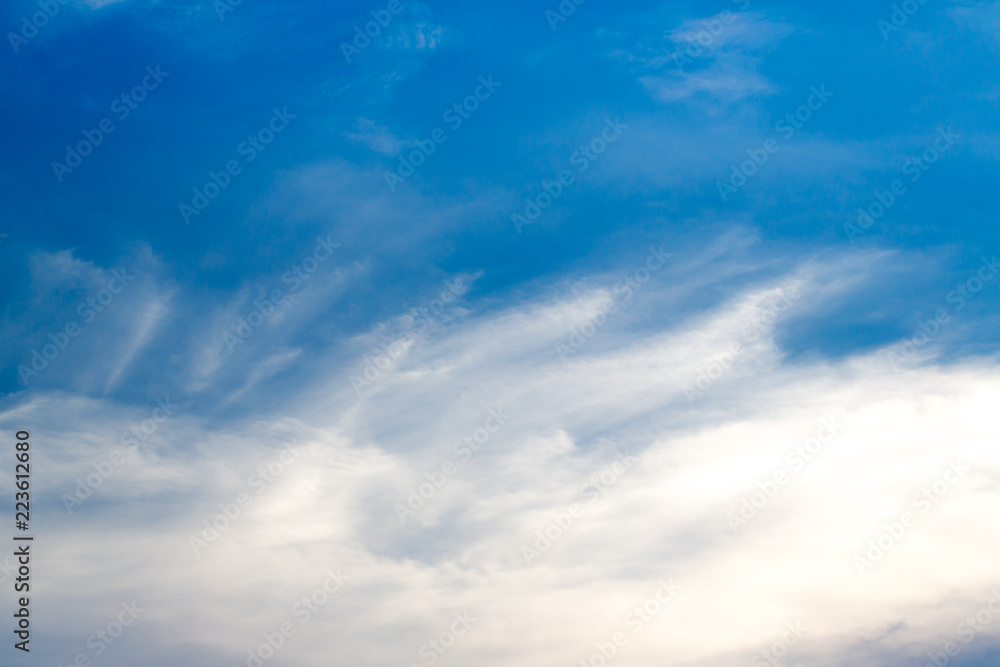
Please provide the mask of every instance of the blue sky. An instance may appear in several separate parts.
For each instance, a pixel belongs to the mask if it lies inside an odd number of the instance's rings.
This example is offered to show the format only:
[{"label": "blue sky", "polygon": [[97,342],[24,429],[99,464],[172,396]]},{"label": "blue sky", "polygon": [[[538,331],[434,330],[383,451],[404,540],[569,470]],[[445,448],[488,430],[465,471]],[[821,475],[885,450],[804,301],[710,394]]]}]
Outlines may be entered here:
[{"label": "blue sky", "polygon": [[[336,647],[352,665],[428,664],[419,647],[465,607],[485,619],[440,664],[579,664],[664,577],[684,585],[656,629],[622,648],[622,664],[717,665],[756,660],[798,618],[811,630],[788,651],[787,664],[922,664],[1000,584],[996,577],[997,430],[988,417],[997,397],[998,235],[996,224],[999,2],[819,3],[739,2],[495,4],[76,1],[17,2],[0,9],[4,31],[0,235],[0,425],[30,431],[38,444],[38,535],[53,546],[41,559],[37,651],[51,664],[69,664],[81,651],[102,664],[246,664],[248,650],[337,564],[353,578],[269,663],[319,665]],[[828,450],[772,499],[740,538],[727,517],[784,464],[783,453],[832,417],[844,421]],[[298,457],[203,554],[190,538],[290,441]],[[582,493],[587,512],[540,563],[525,562],[520,546]],[[905,510],[922,518],[886,562],[864,575],[851,561]],[[147,600],[150,613],[98,657],[85,640],[131,598]],[[961,458],[971,469],[924,518],[911,497]],[[949,665],[994,664],[997,626],[987,625]],[[512,415],[465,461],[453,450],[501,407]],[[405,499],[452,459],[458,470],[416,511]],[[588,495],[587,484],[624,451],[633,463],[603,494]],[[129,458],[86,494],[77,486],[120,449]],[[188,618],[181,600],[197,593],[211,601]],[[374,39],[354,42],[370,21],[382,19]]]}]

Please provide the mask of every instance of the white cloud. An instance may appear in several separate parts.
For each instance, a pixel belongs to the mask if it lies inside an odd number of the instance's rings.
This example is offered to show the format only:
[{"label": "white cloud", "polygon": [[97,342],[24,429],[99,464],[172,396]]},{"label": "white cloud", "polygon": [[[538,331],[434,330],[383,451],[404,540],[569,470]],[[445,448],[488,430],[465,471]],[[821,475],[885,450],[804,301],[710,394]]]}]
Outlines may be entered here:
[{"label": "white cloud", "polygon": [[[617,657],[621,665],[671,662],[709,666],[743,663],[781,637],[785,623],[800,620],[808,631],[792,653],[804,665],[828,665],[858,644],[872,641],[901,657],[942,645],[958,622],[981,607],[996,579],[995,556],[1000,544],[992,519],[1000,511],[998,429],[988,415],[1000,396],[1000,369],[992,358],[894,371],[883,350],[839,361],[785,362],[768,317],[779,289],[799,288],[796,305],[778,318],[794,317],[834,294],[857,288],[873,256],[847,257],[860,274],[854,284],[830,284],[844,267],[814,260],[769,283],[748,283],[743,293],[700,314],[673,317],[656,331],[636,326],[676,307],[707,283],[674,279],[673,270],[709,275],[718,262],[698,265],[681,257],[608,319],[579,352],[562,361],[553,348],[593,313],[599,287],[452,322],[420,337],[362,400],[355,396],[344,368],[319,355],[315,372],[277,415],[259,393],[252,415],[222,422],[191,409],[167,420],[134,462],[123,466],[71,517],[54,518],[36,566],[48,574],[37,604],[62,611],[36,621],[69,632],[56,659],[67,663],[120,600],[134,598],[149,610],[133,631],[142,644],[176,656],[176,636],[199,649],[204,664],[240,662],[290,615],[291,605],[322,583],[326,569],[340,567],[351,580],[279,652],[289,665],[327,665],[331,649],[349,664],[421,664],[420,645],[447,629],[455,613],[467,609],[482,619],[446,653],[451,664],[510,665],[578,664],[619,630],[629,638]],[[49,395],[24,404],[12,399],[0,419],[5,429],[30,428],[36,447],[38,493],[56,499],[112,451],[128,424],[147,418],[150,408],[126,408],[105,400]],[[851,560],[906,510],[918,514],[917,524],[861,577]],[[196,559],[187,538],[243,491],[254,503]],[[449,458],[459,468],[404,527],[392,509]],[[725,515],[781,469],[790,479],[737,536]],[[584,506],[570,528],[534,563],[526,565],[520,549],[574,502]],[[631,609],[654,595],[660,578],[677,582],[683,590],[636,634],[625,620]],[[298,457],[258,496],[246,479],[294,436]],[[682,390],[736,341],[745,348],[699,399],[689,404]],[[956,460],[970,468],[925,515],[914,499]],[[467,462],[454,453],[453,444],[473,435],[497,407],[510,417]],[[795,471],[785,454],[815,437],[825,418],[837,421],[837,431],[810,463]],[[585,486],[615,461],[612,444],[636,458],[591,501]],[[135,663],[124,643],[101,658],[109,666]],[[751,340],[744,325],[760,321]]]},{"label": "white cloud", "polygon": [[965,6],[958,6],[950,7],[947,11],[953,20],[964,28],[985,33],[994,37],[1000,37],[1000,2],[994,1],[985,2],[973,2]]},{"label": "white cloud", "polygon": [[355,131],[345,134],[349,139],[363,144],[372,150],[383,155],[392,156],[397,155],[406,143],[395,136],[385,127],[377,124],[372,120],[364,118],[358,118]]},{"label": "white cloud", "polygon": [[446,33],[444,26],[426,20],[416,20],[404,25],[398,30],[387,34],[385,38],[385,45],[389,48],[418,51],[435,49],[440,45]]},{"label": "white cloud", "polygon": [[93,9],[100,9],[109,5],[116,4],[126,1],[127,0],[86,0],[86,4]]},{"label": "white cloud", "polygon": [[731,67],[721,64],[714,64],[707,69],[697,73],[686,73],[677,77],[665,77],[645,76],[640,78],[640,82],[658,98],[667,102],[679,101],[700,93],[704,93],[727,103],[735,102],[753,96],[761,96],[773,94],[777,88],[757,72],[749,71],[742,65]]},{"label": "white cloud", "polygon": [[691,99],[704,103],[700,97],[730,105],[749,97],[772,95],[779,89],[760,73],[761,53],[792,32],[794,28],[783,22],[769,19],[761,12],[724,12],[707,18],[687,21],[665,33],[662,39],[613,52],[618,59],[633,64],[640,73],[639,81],[659,99],[669,102]]},{"label": "white cloud", "polygon": [[[120,381],[132,363],[149,344],[167,312],[175,288],[164,276],[165,270],[159,258],[144,244],[139,244],[115,265],[105,267],[80,259],[70,250],[37,253],[30,258],[31,291],[29,300],[1,324],[4,337],[23,340],[23,346],[9,346],[0,357],[16,369],[21,387],[51,386],[52,382],[87,392],[107,392]],[[108,344],[112,341],[127,341],[124,348]],[[47,356],[38,359],[36,351]]]}]

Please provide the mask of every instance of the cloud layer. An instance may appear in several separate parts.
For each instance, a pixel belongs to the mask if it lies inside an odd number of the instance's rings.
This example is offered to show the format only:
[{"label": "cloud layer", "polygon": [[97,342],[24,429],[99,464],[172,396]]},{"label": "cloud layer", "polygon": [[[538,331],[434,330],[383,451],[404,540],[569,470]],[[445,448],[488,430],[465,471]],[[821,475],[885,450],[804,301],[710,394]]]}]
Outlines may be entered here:
[{"label": "cloud layer", "polygon": [[[995,585],[997,487],[1000,468],[992,425],[978,417],[998,400],[997,365],[992,358],[893,369],[887,348],[833,362],[788,363],[775,337],[776,330],[831,297],[823,262],[810,262],[732,295],[718,305],[637,336],[633,322],[670,309],[683,296],[669,284],[686,270],[682,256],[650,275],[642,256],[633,268],[590,280],[559,296],[430,326],[408,337],[391,336],[366,376],[363,356],[335,370],[319,354],[316,373],[285,398],[279,411],[251,388],[252,414],[219,430],[211,417],[173,397],[171,413],[51,392],[21,401],[0,417],[6,428],[31,428],[46,501],[54,513],[38,566],[49,574],[37,604],[61,611],[43,619],[49,659],[68,663],[77,652],[94,653],[78,639],[113,620],[122,600],[146,609],[101,664],[239,664],[286,620],[298,630],[278,651],[286,664],[327,665],[330,645],[353,664],[423,664],[432,639],[448,642],[456,612],[476,621],[439,656],[452,663],[539,665],[586,660],[619,631],[625,635],[617,661],[645,665],[669,655],[677,664],[720,665],[748,661],[788,638],[786,623],[804,631],[787,650],[802,665],[833,665],[862,646],[915,657],[957,639],[952,628],[986,604]],[[328,580],[327,569],[347,579],[303,624],[292,606]],[[642,616],[630,613],[665,592],[664,583],[677,586],[677,593]],[[102,480],[115,449],[126,459]],[[357,393],[350,379],[359,375],[371,379]],[[86,496],[87,475],[101,483]]]}]

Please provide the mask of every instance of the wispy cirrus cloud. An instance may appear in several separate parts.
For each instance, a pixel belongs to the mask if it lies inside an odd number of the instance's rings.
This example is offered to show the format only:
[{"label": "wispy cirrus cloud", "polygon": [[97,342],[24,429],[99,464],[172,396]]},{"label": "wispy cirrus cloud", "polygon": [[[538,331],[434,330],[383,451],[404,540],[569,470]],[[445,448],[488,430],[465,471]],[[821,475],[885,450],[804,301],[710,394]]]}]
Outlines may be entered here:
[{"label": "wispy cirrus cloud", "polygon": [[761,55],[777,42],[793,32],[793,26],[780,20],[771,19],[761,12],[727,12],[700,19],[690,19],[663,33],[662,39],[644,40],[637,46],[618,50],[613,53],[619,60],[634,65],[641,84],[662,101],[673,102],[703,98],[730,104],[750,97],[772,95],[778,88],[761,73]]},{"label": "wispy cirrus cloud", "polygon": [[[886,348],[829,361],[787,362],[778,333],[792,321],[823,312],[828,302],[866,289],[883,257],[866,253],[812,260],[750,279],[752,265],[676,247],[673,261],[624,303],[578,352],[563,359],[554,347],[593,313],[618,270],[497,311],[471,311],[420,333],[366,395],[356,396],[348,376],[357,363],[333,346],[310,353],[312,370],[267,389],[254,380],[240,390],[239,407],[209,418],[213,406],[230,404],[225,385],[199,392],[198,407],[182,394],[170,399],[184,406],[74,514],[58,520],[58,566],[43,555],[39,565],[75,582],[82,607],[69,603],[56,621],[71,629],[45,653],[64,661],[77,650],[69,616],[100,624],[103,601],[134,597],[151,611],[136,631],[164,662],[184,654],[171,638],[184,633],[203,655],[191,664],[242,659],[334,565],[351,582],[281,651],[284,658],[306,666],[324,661],[331,637],[348,660],[406,663],[462,609],[478,620],[450,655],[479,664],[548,664],[551,656],[587,657],[597,642],[624,627],[634,606],[653,596],[659,579],[674,581],[682,591],[647,624],[657,631],[631,636],[621,655],[645,664],[668,654],[688,664],[708,667],[751,659],[780,639],[788,622],[807,629],[790,653],[803,665],[821,667],[866,645],[909,660],[944,643],[963,610],[977,610],[996,578],[990,554],[998,547],[985,525],[999,509],[1000,462],[992,445],[997,433],[988,421],[968,418],[997,401],[998,369],[992,358],[939,366],[932,355],[904,369],[893,368]],[[119,435],[153,407],[49,393],[31,398],[10,397],[0,424],[27,429],[50,446],[40,454],[41,491],[53,504],[114,447]],[[241,492],[253,493],[253,503],[195,554],[189,542]],[[291,440],[296,456],[258,496],[247,481]],[[924,513],[916,498],[959,461],[961,478]],[[868,546],[908,510],[920,520],[875,558]],[[472,457],[461,445],[492,414],[504,415],[501,426]],[[396,509],[432,480],[421,510],[401,525]],[[734,280],[744,286],[693,310],[677,307]],[[131,563],[109,588],[97,575],[111,559]],[[275,360],[250,354],[242,362],[266,379]],[[713,380],[693,402],[683,389],[706,373]],[[794,292],[793,305],[774,318],[775,297]],[[308,323],[285,320],[279,330],[292,339]],[[712,368],[736,342],[742,347],[717,375]],[[179,603],[198,592],[210,602],[194,611]],[[130,652],[108,652],[107,665],[128,664]],[[227,607],[255,610],[239,619],[218,614]],[[669,312],[680,313],[657,327],[648,323]],[[458,471],[434,478],[449,460]],[[834,281],[850,265],[853,279]],[[808,443],[823,433],[821,452]],[[858,570],[857,556],[875,560]],[[786,482],[767,487],[784,470]],[[734,533],[732,516],[745,517]]]},{"label": "wispy cirrus cloud", "polygon": [[400,139],[393,135],[386,127],[379,125],[374,121],[366,118],[358,118],[355,130],[346,134],[349,139],[361,143],[374,151],[383,155],[392,156],[397,155],[406,145],[406,141]]},{"label": "wispy cirrus cloud", "polygon": [[[45,567],[77,582],[80,600],[135,598],[151,610],[140,632],[165,660],[181,655],[169,638],[183,632],[209,656],[238,661],[263,633],[287,619],[290,605],[335,563],[351,583],[282,653],[299,664],[317,664],[332,637],[348,660],[406,663],[456,610],[469,610],[478,621],[452,655],[480,664],[548,664],[550,656],[587,656],[603,638],[623,626],[633,605],[652,596],[658,579],[674,580],[683,591],[649,622],[653,629],[620,649],[631,660],[650,662],[667,653],[688,664],[710,666],[748,660],[778,639],[789,621],[808,629],[790,655],[812,667],[873,643],[901,658],[936,648],[963,609],[977,609],[996,579],[991,559],[975,556],[996,551],[984,523],[1000,509],[994,492],[1000,473],[991,424],[965,417],[998,400],[995,360],[894,371],[881,350],[833,363],[786,364],[774,333],[798,305],[775,321],[766,317],[774,288],[794,289],[807,313],[839,291],[864,286],[826,282],[824,264],[807,264],[708,309],[636,336],[635,323],[675,301],[669,268],[577,354],[562,360],[553,347],[594,308],[592,294],[542,300],[449,323],[410,346],[368,397],[357,398],[343,368],[313,356],[320,368],[275,410],[262,403],[219,430],[195,413],[176,416],[82,508],[58,522],[57,551],[72,567]],[[41,456],[43,492],[54,498],[70,491],[91,461],[106,457],[115,434],[144,416],[142,407],[51,394],[9,405],[0,422],[32,430],[34,438],[51,443]],[[293,438],[297,457],[237,519],[196,556],[188,543],[229,499],[248,489],[247,478]],[[961,481],[863,574],[853,561],[902,511],[916,511],[913,497],[946,473],[954,460],[968,467]],[[758,334],[695,404],[681,391],[756,320]],[[106,558],[77,536],[102,524],[103,545],[141,565],[120,574],[111,588],[96,575]],[[402,527],[394,509],[449,459],[459,467]],[[729,517],[780,470],[795,472],[735,535]],[[471,459],[461,455],[462,436],[475,431],[492,409],[508,416],[499,431]],[[801,469],[789,458],[826,423],[835,425],[821,453]],[[182,616],[170,611],[196,591],[212,602]],[[256,610],[238,621],[218,623],[217,611],[230,605]],[[63,612],[100,623],[101,606],[89,603]],[[46,653],[74,651],[71,631]],[[572,525],[546,529],[575,503]],[[537,629],[512,645],[508,638],[524,626]],[[108,652],[107,665],[125,664],[125,653]],[[250,405],[268,395],[249,388]],[[865,598],[863,610],[844,600]],[[249,590],[238,582],[268,582]]]}]

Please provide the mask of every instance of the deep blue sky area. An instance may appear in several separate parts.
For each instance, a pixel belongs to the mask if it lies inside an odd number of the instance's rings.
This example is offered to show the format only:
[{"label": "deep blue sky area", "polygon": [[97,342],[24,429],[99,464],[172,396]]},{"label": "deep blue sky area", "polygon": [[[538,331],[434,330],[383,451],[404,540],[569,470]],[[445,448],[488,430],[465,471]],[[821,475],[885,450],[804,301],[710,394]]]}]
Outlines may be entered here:
[{"label": "deep blue sky area", "polygon": [[[848,303],[816,309],[781,336],[788,352],[840,356],[907,336],[913,316],[996,251],[995,190],[998,45],[989,8],[929,4],[884,39],[877,22],[892,11],[868,4],[585,3],[553,30],[536,6],[407,3],[373,43],[346,60],[341,47],[374,8],[358,3],[239,4],[220,16],[210,4],[117,2],[96,8],[70,3],[0,64],[9,93],[0,102],[5,233],[1,304],[8,320],[28,321],[39,316],[32,300],[31,257],[70,249],[75,259],[110,268],[141,245],[149,248],[177,288],[218,304],[247,284],[264,281],[307,251],[319,232],[341,237],[340,263],[366,262],[369,299],[329,306],[343,336],[365,330],[399,310],[414,306],[445,275],[483,272],[469,297],[487,308],[544,279],[609,269],[656,240],[685,238],[685,244],[734,225],[754,229],[765,255],[806,258],[824,252],[891,250],[900,253],[877,284],[851,294]],[[189,225],[177,210],[237,153],[239,144],[266,124],[274,108],[289,110],[296,119]],[[539,192],[614,117],[629,128],[531,227],[518,231],[509,217]],[[383,174],[440,126],[449,136],[406,183],[389,193]],[[863,235],[855,238],[843,227],[897,178],[906,179],[907,192]],[[780,150],[724,202],[718,186],[769,137],[779,138]],[[116,127],[77,168],[57,179],[52,165],[107,117]],[[906,162],[932,145],[936,131],[950,127],[962,137],[915,182],[901,172]],[[992,350],[997,284],[979,294],[975,316],[984,326],[964,332],[979,352]],[[489,75],[501,85],[454,131],[441,116]],[[812,86],[824,86],[834,95],[787,141],[774,126],[807,101]],[[0,384],[7,393],[23,388],[14,368],[44,335],[38,330],[6,346]],[[169,74],[122,120],[111,101],[141,82],[149,65]],[[678,69],[671,55],[697,46],[698,31],[710,36],[708,46]],[[3,22],[14,26],[35,4],[5,4]],[[705,32],[704,20],[717,15],[729,20],[717,37]],[[353,195],[384,202],[368,207]]]}]

